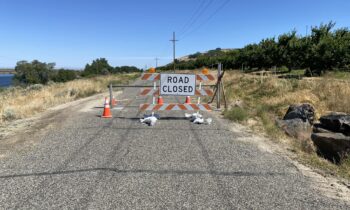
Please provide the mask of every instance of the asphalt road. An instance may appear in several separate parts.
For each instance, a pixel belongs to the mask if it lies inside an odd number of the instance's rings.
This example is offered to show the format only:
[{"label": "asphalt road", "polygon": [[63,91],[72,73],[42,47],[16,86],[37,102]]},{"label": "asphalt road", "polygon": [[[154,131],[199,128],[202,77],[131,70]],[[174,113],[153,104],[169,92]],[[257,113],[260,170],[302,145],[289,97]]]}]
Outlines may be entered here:
[{"label": "asphalt road", "polygon": [[[308,179],[286,158],[260,149],[254,144],[239,139],[252,138],[251,134],[243,132],[231,132],[223,121],[214,118],[212,125],[195,125],[183,118],[184,112],[178,111],[160,113],[162,119],[153,127],[142,125],[138,120],[143,114],[138,111],[138,105],[146,101],[151,102],[150,98],[136,97],[138,89],[129,89],[121,94],[117,99],[133,99],[129,101],[123,101],[121,105],[129,105],[123,109],[113,109],[113,119],[102,119],[98,117],[102,112],[101,108],[92,108],[81,112],[85,102],[63,109],[52,121],[52,126],[48,126],[45,131],[39,135],[33,134],[26,138],[34,138],[36,143],[30,149],[16,150],[0,160],[0,209],[185,209],[189,208],[194,209],[349,209],[346,203],[326,197],[312,187],[313,183]],[[183,98],[165,97],[165,101],[185,100]]]}]

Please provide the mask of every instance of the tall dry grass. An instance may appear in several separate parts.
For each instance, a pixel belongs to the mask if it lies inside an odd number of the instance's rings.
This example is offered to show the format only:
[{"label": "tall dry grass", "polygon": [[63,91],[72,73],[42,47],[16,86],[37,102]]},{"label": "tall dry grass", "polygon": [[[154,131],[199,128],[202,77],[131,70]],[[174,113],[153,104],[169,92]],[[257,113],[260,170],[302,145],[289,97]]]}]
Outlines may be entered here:
[{"label": "tall dry grass", "polygon": [[241,99],[247,104],[249,108],[254,109],[258,105],[264,105],[270,107],[270,111],[274,112],[278,116],[282,116],[288,108],[289,105],[297,103],[309,103],[314,106],[318,117],[329,112],[341,112],[350,113],[350,80],[349,82],[341,80],[323,78],[321,79],[305,79],[301,80],[291,79],[280,79],[273,76],[268,76],[262,77],[243,74],[239,72],[230,72],[225,75],[224,80],[228,95],[229,101],[233,101],[236,99]]},{"label": "tall dry grass", "polygon": [[115,83],[125,83],[132,79],[138,78],[138,74],[122,74],[118,75],[101,76],[93,78],[76,80],[64,83],[51,83],[47,85],[32,85],[25,88],[21,87],[11,87],[0,92],[0,125],[3,125],[5,122],[30,117],[51,107],[95,94],[107,91],[107,85],[112,82]]}]

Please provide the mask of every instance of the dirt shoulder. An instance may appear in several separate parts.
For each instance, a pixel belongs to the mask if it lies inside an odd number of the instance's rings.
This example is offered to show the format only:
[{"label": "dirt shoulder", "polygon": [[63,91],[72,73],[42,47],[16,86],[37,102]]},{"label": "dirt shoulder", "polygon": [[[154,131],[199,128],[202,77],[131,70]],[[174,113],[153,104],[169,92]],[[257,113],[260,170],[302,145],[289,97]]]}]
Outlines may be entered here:
[{"label": "dirt shoulder", "polygon": [[350,182],[344,179],[330,175],[321,170],[308,166],[304,164],[299,161],[299,157],[293,151],[291,147],[287,142],[287,140],[279,140],[278,143],[272,140],[267,136],[263,134],[252,130],[248,127],[238,123],[236,123],[224,118],[220,112],[213,112],[212,115],[230,130],[234,132],[245,133],[244,137],[240,137],[236,139],[236,140],[255,145],[262,151],[279,155],[285,158],[289,161],[312,183],[311,186],[316,190],[322,194],[328,197],[345,201],[350,203]]}]

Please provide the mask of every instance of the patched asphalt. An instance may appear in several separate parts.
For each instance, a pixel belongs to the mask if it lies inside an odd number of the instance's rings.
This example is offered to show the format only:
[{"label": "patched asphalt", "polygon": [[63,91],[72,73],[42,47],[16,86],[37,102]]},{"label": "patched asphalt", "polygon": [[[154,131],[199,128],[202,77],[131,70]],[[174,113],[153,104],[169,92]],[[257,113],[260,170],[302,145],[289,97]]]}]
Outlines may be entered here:
[{"label": "patched asphalt", "polygon": [[[62,111],[69,117],[60,120],[60,126],[50,127],[44,134],[34,138],[40,138],[34,146],[22,151],[15,150],[7,157],[0,159],[0,209],[185,209],[189,208],[194,209],[346,209],[350,208],[345,202],[329,198],[321,194],[312,187],[312,182],[308,179],[285,157],[259,149],[255,144],[238,140],[244,138],[251,138],[251,133],[230,131],[224,121],[214,118],[212,125],[195,125],[185,119],[183,111],[159,112],[161,118],[153,128],[138,122],[143,113],[138,110],[139,103],[150,102],[151,98],[137,97],[138,89],[127,89],[117,99],[132,99],[128,101],[123,101],[118,106],[129,105],[123,109],[112,109],[113,119],[100,119],[102,109],[92,107],[90,111],[80,112],[79,106],[69,107]],[[181,101],[185,98],[164,97],[164,101]],[[205,113],[205,117],[212,116]]]}]

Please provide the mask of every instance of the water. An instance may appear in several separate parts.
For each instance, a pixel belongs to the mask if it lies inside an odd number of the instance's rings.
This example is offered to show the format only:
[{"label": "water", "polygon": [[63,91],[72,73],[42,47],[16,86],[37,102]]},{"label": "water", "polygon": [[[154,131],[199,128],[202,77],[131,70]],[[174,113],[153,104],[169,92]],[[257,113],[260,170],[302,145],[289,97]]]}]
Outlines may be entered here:
[{"label": "water", "polygon": [[0,87],[8,87],[12,85],[12,79],[14,75],[12,74],[0,74]]}]

